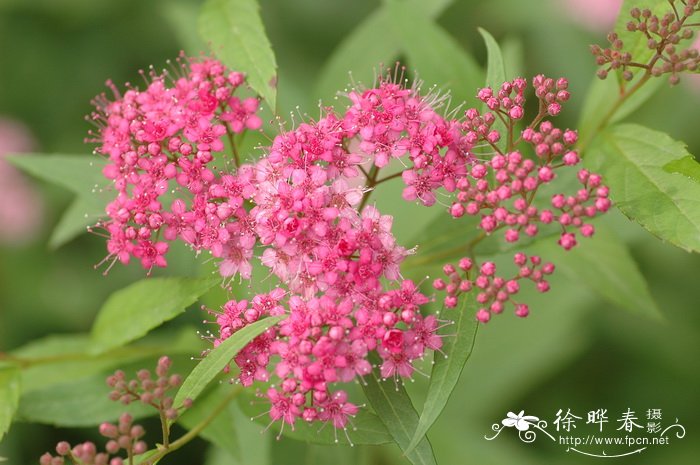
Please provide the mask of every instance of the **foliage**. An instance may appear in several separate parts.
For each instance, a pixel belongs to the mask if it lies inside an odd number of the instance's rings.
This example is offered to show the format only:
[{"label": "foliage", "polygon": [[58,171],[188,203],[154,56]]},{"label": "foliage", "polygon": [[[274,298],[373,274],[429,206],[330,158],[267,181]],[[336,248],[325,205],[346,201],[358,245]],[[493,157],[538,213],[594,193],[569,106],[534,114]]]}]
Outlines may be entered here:
[{"label": "foliage", "polygon": [[[241,388],[215,384],[240,373],[235,358],[247,345],[284,321],[287,315],[262,317],[222,340],[207,334],[217,345],[208,349],[187,325],[207,317],[192,307],[221,284],[220,277],[143,277],[138,272],[128,276],[130,284],[118,290],[106,283],[96,295],[104,302],[96,314],[80,316],[95,320],[89,333],[61,334],[35,340],[17,349],[0,351],[0,441],[15,421],[70,427],[93,426],[116,419],[126,410],[137,419],[155,414],[139,404],[124,407],[109,402],[103,376],[116,368],[138,368],[163,354],[181,358],[204,355],[189,367],[173,402],[177,407],[190,399],[195,403],[183,416],[163,421],[163,429],[176,423],[188,431],[173,449],[155,448],[138,458],[148,464],[199,436],[212,444],[210,463],[276,463],[278,457],[324,457],[325,446],[358,463],[450,463],[452,453],[468,456],[470,452],[444,440],[463,433],[478,437],[490,426],[493,413],[480,402],[478,372],[486,375],[484,398],[506,408],[521,402],[543,403],[535,388],[547,386],[556,369],[574,379],[577,338],[594,354],[596,342],[627,347],[646,365],[645,352],[631,334],[656,334],[656,341],[669,347],[648,355],[650,366],[665,367],[666,360],[685,350],[678,341],[694,340],[700,321],[683,313],[690,305],[682,299],[691,295],[696,255],[680,255],[671,245],[688,252],[700,252],[700,169],[692,153],[698,142],[692,126],[685,134],[672,123],[655,125],[656,109],[644,124],[621,122],[643,116],[644,108],[662,108],[670,97],[650,66],[631,77],[613,67],[607,80],[593,82],[581,107],[577,148],[586,167],[602,174],[619,215],[595,221],[596,235],[580,249],[563,251],[550,233],[518,242],[517,251],[548,256],[569,276],[567,281],[556,279],[549,311],[561,313],[563,332],[549,343],[543,320],[507,323],[500,340],[498,324],[479,330],[474,314],[480,306],[473,291],[454,309],[433,303],[422,312],[451,320],[440,332],[442,347],[434,352],[426,380],[408,386],[398,377],[381,375],[377,356],[371,371],[360,378],[361,388],[348,388],[352,402],[367,404],[353,415],[347,430],[310,423],[282,424],[275,443],[268,438],[270,402],[261,403]],[[399,59],[407,64],[406,73],[451,94],[450,111],[464,101],[471,107],[476,89],[484,85],[497,89],[518,67],[532,51],[511,44],[507,50],[497,23],[477,29],[483,41],[473,53],[463,47],[464,38],[476,42],[474,26],[466,37],[449,27],[450,17],[474,7],[466,2],[387,1],[378,5],[343,38],[334,30],[338,44],[322,65],[290,64],[283,54],[296,52],[275,29],[274,5],[253,0],[206,0],[199,10],[199,39],[178,30],[183,47],[205,43],[227,65],[246,74],[251,91],[260,96],[274,116],[284,114],[285,90],[325,98],[324,105],[345,85],[347,71],[369,85],[372,67]],[[505,254],[516,251],[515,246],[479,232],[477,217],[447,218],[416,207],[408,215],[395,186],[373,184],[377,206],[395,203],[397,238],[419,247],[406,261],[403,274],[418,281],[428,274],[435,278],[444,264],[468,257],[501,266]],[[10,163],[34,177],[71,192],[75,197],[47,239],[52,250],[77,244],[71,253],[98,256],[94,244],[80,234],[103,216],[111,192],[103,176],[103,163],[95,156],[26,154],[9,157]],[[488,355],[478,353],[482,338],[492,341],[519,342],[521,352],[533,351],[533,360],[521,361],[526,354],[517,354],[504,366],[490,366]],[[622,14],[614,29],[641,64],[655,60],[655,52],[627,27]],[[191,3],[176,2],[162,14],[177,27],[190,20]],[[512,389],[513,379],[498,373],[510,370],[508,363],[528,365],[531,378]],[[604,301],[625,312],[574,311],[573,296],[582,295],[581,287],[591,291],[575,305],[599,307]],[[622,12],[641,4],[662,15],[668,1],[624,1]],[[556,366],[557,341],[571,335],[569,359]],[[223,287],[228,298],[247,299],[247,289],[233,280]],[[503,460],[537,463],[538,457],[502,449]],[[696,385],[699,381],[690,362],[679,362],[678,371]],[[76,20],[47,5],[35,7],[65,23]],[[679,292],[663,266],[690,284]],[[72,1],[70,7],[91,17],[89,2]],[[310,43],[317,40],[304,24],[292,24]],[[630,334],[615,341],[610,333],[626,328],[632,319]],[[664,109],[667,120],[682,111],[679,103]],[[33,14],[28,6],[7,7],[19,16]],[[493,127],[501,131],[515,130],[511,123],[500,119]],[[574,181],[561,176],[554,188],[569,188]],[[469,414],[455,427],[452,410]],[[227,148],[244,147],[243,136],[231,140]],[[480,464],[489,453],[476,451],[471,460]],[[208,264],[184,274],[205,276]],[[359,446],[357,456],[336,444]],[[485,444],[465,439],[470,448],[481,449]],[[261,442],[260,452],[250,452],[251,441]],[[70,323],[64,327],[85,332],[84,325]],[[275,134],[277,123],[265,125],[266,134]],[[304,77],[304,84],[293,83],[295,72]],[[635,396],[630,402],[657,401]],[[377,181],[376,172],[368,172],[367,180]],[[475,354],[475,371],[466,363]],[[394,442],[400,452],[382,446]],[[598,400],[582,397],[578,405]],[[486,56],[483,70],[476,57]],[[525,340],[538,339],[531,350]],[[250,286],[270,287],[264,280]],[[18,453],[11,447],[0,455]],[[485,98],[479,108],[489,111]],[[677,138],[690,137],[689,146]]]}]

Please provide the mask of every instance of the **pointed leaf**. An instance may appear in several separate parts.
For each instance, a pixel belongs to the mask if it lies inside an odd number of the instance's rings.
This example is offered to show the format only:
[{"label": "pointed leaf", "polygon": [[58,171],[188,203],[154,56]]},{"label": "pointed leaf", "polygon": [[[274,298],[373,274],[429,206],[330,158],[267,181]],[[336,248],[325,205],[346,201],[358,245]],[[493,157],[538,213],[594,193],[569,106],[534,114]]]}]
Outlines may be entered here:
[{"label": "pointed leaf", "polygon": [[416,429],[409,444],[405,450],[407,454],[415,448],[439,416],[445,407],[459,379],[465,365],[471,355],[477,335],[478,323],[475,316],[476,310],[475,293],[473,292],[465,296],[462,304],[459,309],[443,311],[443,317],[454,318],[454,325],[447,327],[453,336],[444,337],[442,350],[446,356],[438,352],[434,352],[434,362],[430,378],[430,382],[424,406]]},{"label": "pointed leaf", "polygon": [[99,158],[92,155],[74,155],[54,154],[50,155],[34,154],[22,154],[8,157],[9,162],[26,172],[44,180],[63,187],[77,194],[99,193],[101,187],[110,184],[101,173],[105,163]]},{"label": "pointed leaf", "polygon": [[9,429],[18,406],[20,393],[20,369],[11,365],[0,368],[0,441]]},{"label": "pointed leaf", "polygon": [[181,313],[218,282],[218,278],[148,278],[137,282],[112,294],[101,308],[91,331],[92,349],[93,353],[101,353],[132,341],[146,334],[151,330]]},{"label": "pointed leaf", "polygon": [[683,143],[673,140],[666,134],[637,125],[625,124],[607,129],[596,138],[585,161],[589,167],[603,174],[605,183],[609,185],[611,199],[624,214],[658,237],[688,251],[700,251],[700,184],[683,175],[669,173],[662,168],[669,163],[690,156]]},{"label": "pointed leaf", "polygon": [[98,219],[105,215],[105,208],[109,200],[109,188],[105,189],[109,184],[102,174],[103,161],[95,156],[87,155],[50,155],[29,154],[8,157],[11,163],[28,173],[41,179],[65,188],[77,194],[76,198],[64,213],[51,235],[49,245],[52,249],[56,249],[80,234],[86,231],[87,226],[94,225]]},{"label": "pointed leaf", "polygon": [[281,316],[269,317],[246,326],[226,339],[218,346],[211,350],[208,354],[194,369],[184,381],[175,398],[174,405],[181,405],[185,398],[189,398],[194,401],[204,389],[230,362],[235,355],[257,336],[286,317],[286,314]]},{"label": "pointed leaf", "polygon": [[489,32],[482,28],[477,28],[483,38],[486,46],[487,52],[486,86],[490,87],[495,91],[497,91],[506,78],[505,67],[501,50],[497,42]]},{"label": "pointed leaf", "polygon": [[94,197],[78,195],[67,209],[63,213],[58,223],[54,228],[49,239],[48,245],[52,249],[56,249],[72,240],[74,238],[87,231],[88,227],[96,224],[99,219],[105,216],[104,210],[107,203],[106,199],[103,203],[99,197]]},{"label": "pointed leaf", "polygon": [[405,454],[406,458],[414,465],[436,465],[432,447],[427,437],[423,436],[414,449],[410,451],[407,450],[413,434],[418,425],[419,417],[402,383],[395,384],[393,380],[380,380],[378,372],[375,370],[365,378],[366,383],[362,386],[368,401],[390,433],[394,440]]},{"label": "pointed leaf", "polygon": [[274,53],[267,37],[259,11],[258,1],[253,0],[206,0],[200,14],[198,24],[199,31],[204,40],[211,43],[214,52],[231,69],[243,72],[247,75],[249,85],[262,96],[274,113],[276,109],[276,91],[277,67]]},{"label": "pointed leaf", "polygon": [[[486,80],[485,85],[489,87],[497,93],[506,78],[505,71],[505,67],[501,50],[498,44],[488,31],[482,28],[477,28],[483,38],[487,49],[487,59]],[[498,117],[494,124],[493,128],[501,134],[506,134],[506,127],[503,121]],[[486,103],[482,103],[482,111],[485,112],[489,111]]]}]

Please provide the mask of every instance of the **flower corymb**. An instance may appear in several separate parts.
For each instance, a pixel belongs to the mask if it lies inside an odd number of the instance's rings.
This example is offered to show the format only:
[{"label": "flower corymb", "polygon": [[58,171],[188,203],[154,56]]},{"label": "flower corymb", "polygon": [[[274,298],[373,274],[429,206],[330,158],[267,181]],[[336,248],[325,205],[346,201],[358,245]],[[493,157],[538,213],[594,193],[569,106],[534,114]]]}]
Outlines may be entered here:
[{"label": "flower corymb", "polygon": [[569,97],[567,80],[536,76],[532,82],[540,110],[529,124],[518,130],[525,117],[528,82],[521,78],[476,92],[483,109],[469,108],[460,119],[439,114],[446,99],[390,76],[382,76],[373,88],[348,91],[348,105],[344,112],[322,107],[321,116],[275,134],[261,159],[242,164],[233,135],[261,128],[257,99],[234,96],[246,77],[226,69],[217,59],[182,59],[181,76],[153,75],[146,91],[131,88],[111,101],[98,99],[99,152],[109,160],[103,174],[113,182],[117,197],[107,207],[108,219],[100,224],[108,233],[109,258],[126,263],[135,256],[145,268],[164,266],[169,241],[182,240],[195,250],[208,252],[217,260],[220,274],[229,284],[235,276],[251,281],[256,260],[278,281],[266,291],[233,298],[217,310],[210,310],[219,330],[211,339],[216,346],[246,326],[267,316],[289,316],[251,341],[232,361],[238,367],[240,384],[268,383],[263,395],[270,401],[269,417],[293,427],[296,421],[322,421],[344,430],[358,409],[339,386],[370,374],[375,363],[382,378],[410,378],[419,368],[416,362],[444,345],[439,329],[450,322],[440,320],[427,309],[431,299],[414,281],[403,278],[400,266],[413,250],[398,244],[392,229],[394,219],[368,202],[375,186],[400,177],[404,184],[402,199],[427,207],[440,205],[454,218],[475,216],[478,233],[457,266],[444,265],[445,278],[433,281],[434,290],[445,292],[444,307],[455,308],[462,294],[476,292],[477,320],[486,322],[511,302],[518,317],[529,315],[528,305],[514,299],[524,281],[531,281],[541,293],[550,289],[546,277],[556,269],[553,264],[520,252],[514,254],[515,276],[505,279],[492,261],[477,262],[471,248],[487,236],[499,235],[511,245],[548,227],[559,232],[558,242],[566,251],[577,245],[577,235],[588,237],[595,231],[589,220],[609,208],[608,192],[598,175],[581,169],[575,177],[581,186],[575,193],[556,193],[543,201],[537,196],[560,172],[579,164],[576,131],[556,128],[547,118],[557,115]]}]

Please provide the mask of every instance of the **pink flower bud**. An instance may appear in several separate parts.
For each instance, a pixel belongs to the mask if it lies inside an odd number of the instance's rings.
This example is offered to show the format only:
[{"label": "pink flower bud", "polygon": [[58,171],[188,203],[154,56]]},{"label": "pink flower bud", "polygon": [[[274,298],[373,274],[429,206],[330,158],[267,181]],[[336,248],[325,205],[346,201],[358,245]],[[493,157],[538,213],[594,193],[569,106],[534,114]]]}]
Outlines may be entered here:
[{"label": "pink flower bud", "polygon": [[579,157],[577,153],[573,151],[571,151],[566,153],[563,157],[564,162],[567,166],[571,166],[575,165],[580,162],[579,161]]},{"label": "pink flower bud", "polygon": [[487,323],[490,319],[490,313],[484,309],[482,308],[483,309],[479,309],[476,315],[477,320],[482,323]]},{"label": "pink flower bud", "polygon": [[515,314],[519,317],[523,318],[528,316],[529,314],[529,307],[525,304],[517,304],[516,307]]}]

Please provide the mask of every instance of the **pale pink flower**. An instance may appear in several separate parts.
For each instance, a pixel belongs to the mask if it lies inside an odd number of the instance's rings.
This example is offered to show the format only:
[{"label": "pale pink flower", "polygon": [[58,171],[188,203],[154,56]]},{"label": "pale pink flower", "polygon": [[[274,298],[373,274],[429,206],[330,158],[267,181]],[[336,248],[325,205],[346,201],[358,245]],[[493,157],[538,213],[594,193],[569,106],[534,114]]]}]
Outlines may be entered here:
[{"label": "pale pink flower", "polygon": [[4,159],[5,155],[14,154],[30,151],[36,145],[28,129],[22,124],[14,120],[0,117],[0,185],[2,189],[2,196],[0,196],[0,242],[7,244],[19,244],[31,240],[39,231],[43,214],[43,202],[36,190],[31,186],[19,171],[12,166]]}]

